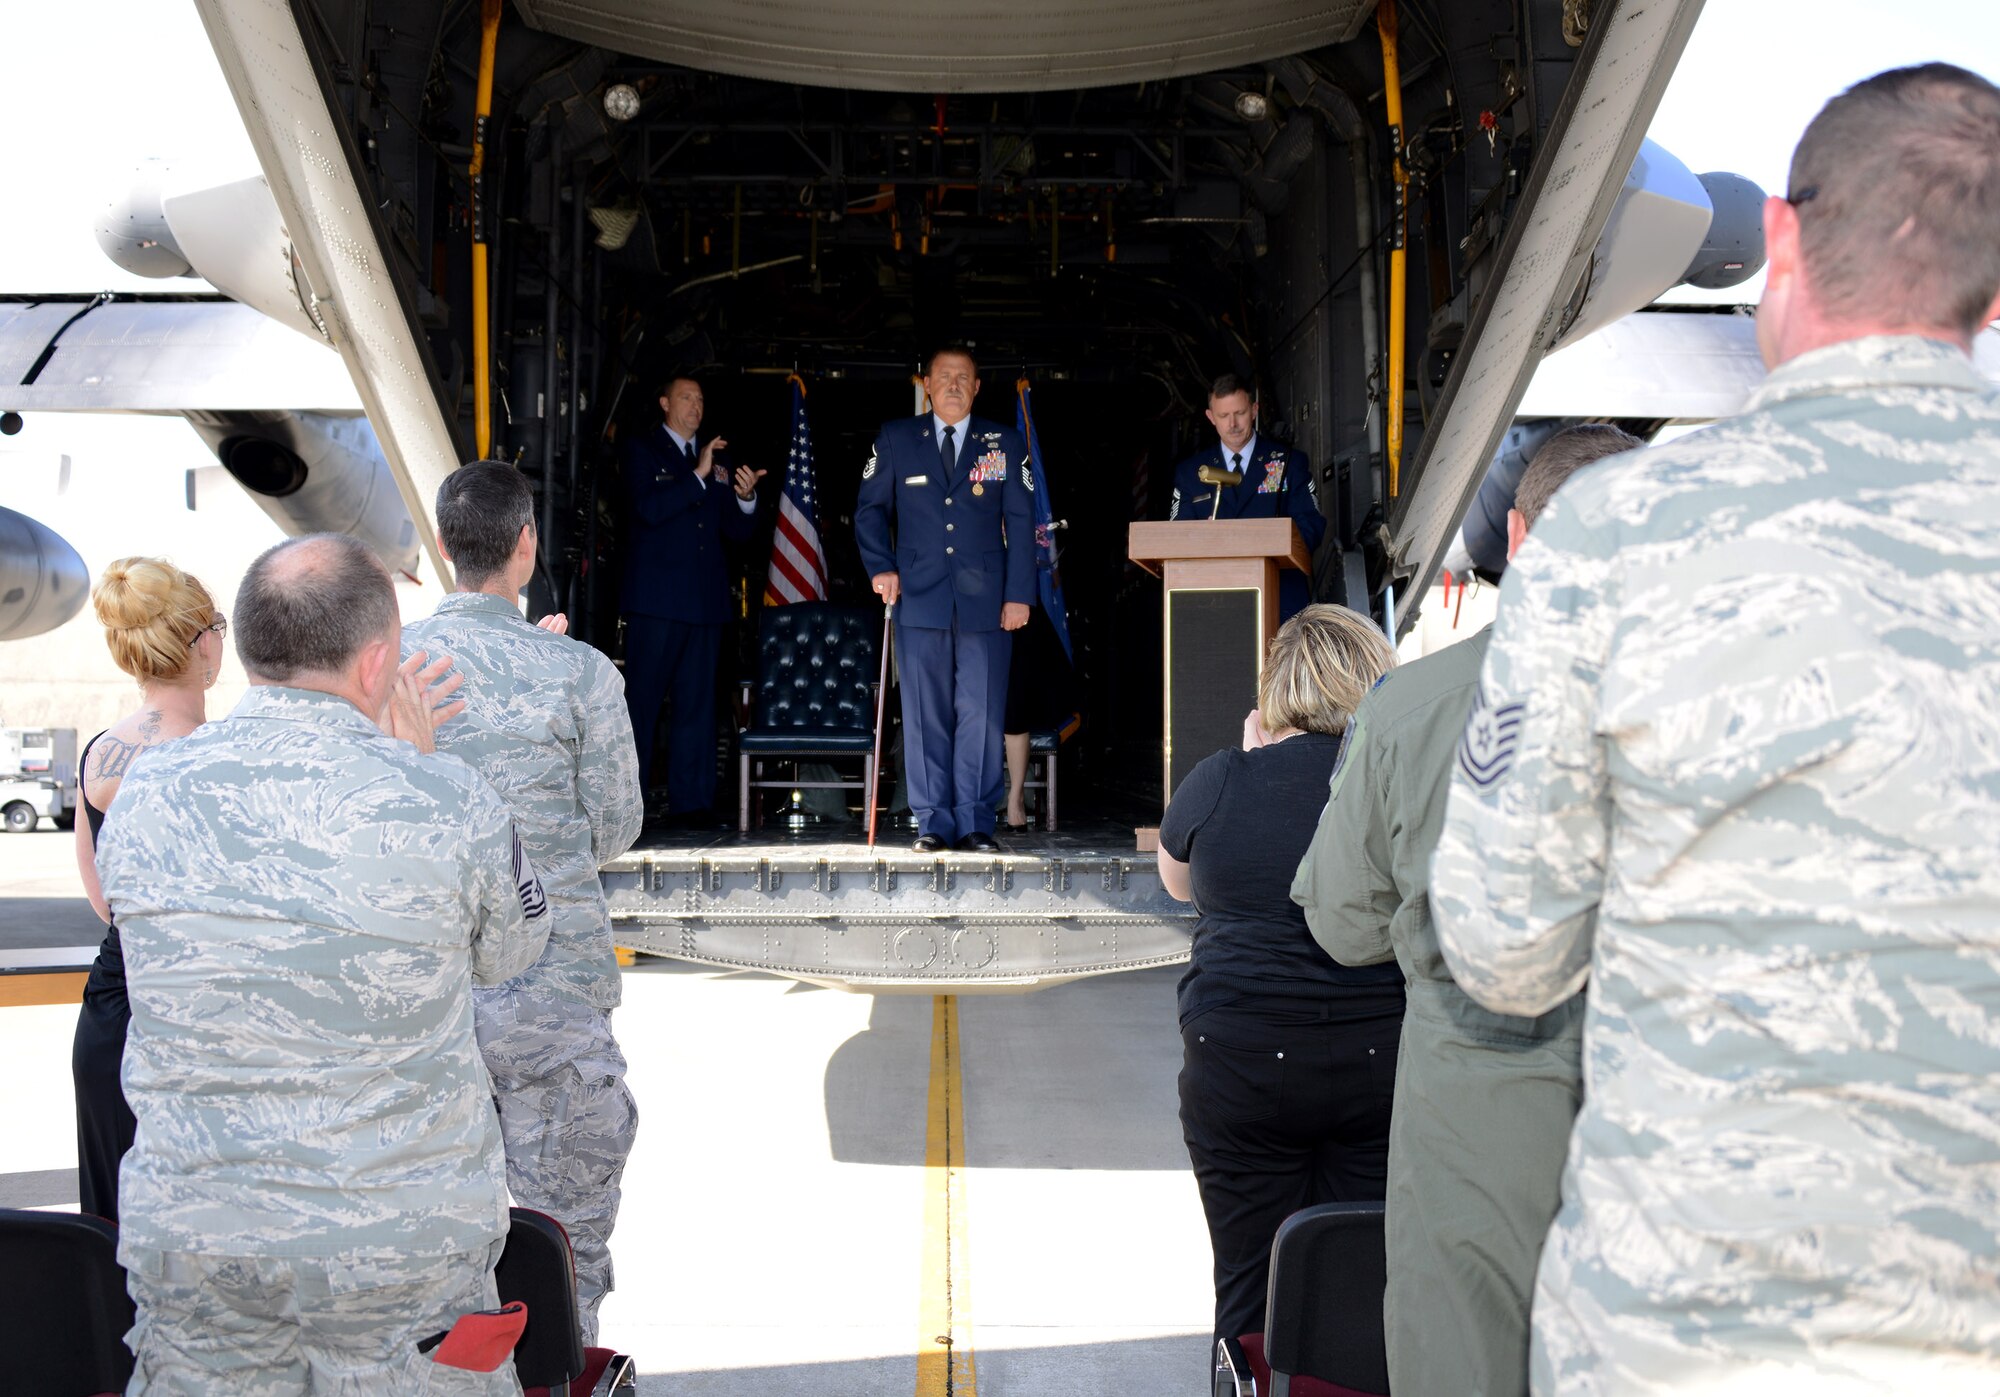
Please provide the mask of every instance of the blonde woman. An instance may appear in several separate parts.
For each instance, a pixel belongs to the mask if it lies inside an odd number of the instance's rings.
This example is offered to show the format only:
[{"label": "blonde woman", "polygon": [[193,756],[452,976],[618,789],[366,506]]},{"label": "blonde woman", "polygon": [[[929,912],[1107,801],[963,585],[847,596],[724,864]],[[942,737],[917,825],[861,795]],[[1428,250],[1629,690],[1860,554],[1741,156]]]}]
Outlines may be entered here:
[{"label": "blonde woman", "polygon": [[91,597],[114,661],[140,684],[139,707],[90,740],[81,759],[81,792],[85,818],[75,826],[78,867],[87,896],[108,930],[87,981],[73,1048],[81,1211],[116,1221],[118,1169],[136,1128],[121,1088],[120,1071],[129,1017],[122,948],[95,870],[95,848],[103,820],[133,762],[150,749],[188,734],[205,721],[205,694],[219,674],[227,626],[203,584],[193,576],[160,559],[133,557],[109,565]]},{"label": "blonde woman", "polygon": [[1394,963],[1355,969],[1338,965],[1315,943],[1288,889],[1313,836],[1353,711],[1396,657],[1372,620],[1341,606],[1310,605],[1285,624],[1272,642],[1241,750],[1217,751],[1190,771],[1175,792],[1160,829],[1158,863],[1166,890],[1198,911],[1190,964],[1177,992],[1185,1058],[1180,1080],[1181,1121],[1214,1247],[1215,1339],[1263,1333],[1270,1247],[1279,1222],[1299,1208],[1325,1202],[1382,1199],[1397,1047],[1404,1004],[1402,973]]}]

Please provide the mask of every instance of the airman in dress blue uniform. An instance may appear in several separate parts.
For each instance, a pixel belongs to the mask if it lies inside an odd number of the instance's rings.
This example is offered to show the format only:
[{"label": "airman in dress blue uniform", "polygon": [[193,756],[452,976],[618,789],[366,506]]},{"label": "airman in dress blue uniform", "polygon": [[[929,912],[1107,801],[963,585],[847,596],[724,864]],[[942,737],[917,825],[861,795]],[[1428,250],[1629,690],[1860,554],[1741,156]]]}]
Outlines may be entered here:
[{"label": "airman in dress blue uniform", "polygon": [[1025,626],[1036,590],[1031,478],[1024,444],[1016,431],[969,415],[979,384],[973,354],[956,348],[934,353],[924,379],[933,412],[884,424],[863,474],[855,516],[856,541],[875,590],[894,610],[904,719],[904,754],[911,808],[919,821],[918,850],[994,850],[995,807],[1005,789],[1001,731],[1013,631]]},{"label": "airman in dress blue uniform", "polygon": [[[1206,415],[1218,432],[1219,442],[1179,463],[1169,513],[1169,520],[1242,519],[1290,516],[1309,552],[1316,552],[1325,532],[1325,521],[1318,508],[1315,485],[1306,454],[1257,432],[1258,406],[1247,383],[1233,373],[1216,378],[1210,391]],[[1289,569],[1280,578],[1281,619],[1290,617],[1310,602],[1310,578]],[[1199,478],[1203,466],[1242,476],[1240,483],[1232,486],[1206,483]]]},{"label": "airman in dress blue uniform", "polygon": [[673,712],[668,761],[668,808],[677,815],[695,817],[711,808],[715,782],[715,680],[718,657],[731,612],[724,540],[746,541],[754,531],[756,481],[765,473],[738,466],[732,477],[714,461],[728,443],[718,437],[697,448],[695,438],[703,416],[703,391],[693,379],[678,376],[663,387],[659,400],[664,422],[626,443],[621,466],[629,529],[619,606],[626,621],[626,695],[639,756],[642,788],[651,791],[654,739],[662,701],[671,696]]}]

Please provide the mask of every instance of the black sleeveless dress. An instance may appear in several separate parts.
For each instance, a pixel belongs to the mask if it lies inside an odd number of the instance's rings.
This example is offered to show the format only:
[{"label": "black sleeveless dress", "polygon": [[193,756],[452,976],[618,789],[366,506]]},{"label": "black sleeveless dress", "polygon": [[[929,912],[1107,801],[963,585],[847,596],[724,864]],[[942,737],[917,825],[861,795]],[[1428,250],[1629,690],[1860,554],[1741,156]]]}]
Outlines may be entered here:
[{"label": "black sleeveless dress", "polygon": [[[122,946],[115,924],[109,927],[87,978],[73,1046],[72,1065],[77,1123],[78,1171],[80,1211],[116,1222],[118,1177],[122,1158],[133,1143],[137,1122],[123,1095],[121,1080],[122,1058],[130,1019]],[[104,815],[83,793],[78,790],[94,843],[101,837]],[[78,771],[86,764],[95,736],[85,749]]]}]

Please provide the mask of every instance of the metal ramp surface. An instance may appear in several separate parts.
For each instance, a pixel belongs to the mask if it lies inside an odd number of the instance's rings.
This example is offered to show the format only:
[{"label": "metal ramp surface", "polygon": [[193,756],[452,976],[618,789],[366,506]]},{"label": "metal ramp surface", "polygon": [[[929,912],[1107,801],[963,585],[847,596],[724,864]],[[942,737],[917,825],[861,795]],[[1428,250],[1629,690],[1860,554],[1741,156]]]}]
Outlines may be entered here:
[{"label": "metal ramp surface", "polygon": [[602,871],[617,942],[632,949],[708,965],[754,970],[868,992],[1016,992],[1094,975],[1186,961],[1194,912],[1163,892],[1153,855],[1136,852],[1129,827],[1103,825],[1003,839],[1001,854],[921,854],[909,849],[906,834],[870,849],[851,826],[820,836],[675,836],[645,841]]}]

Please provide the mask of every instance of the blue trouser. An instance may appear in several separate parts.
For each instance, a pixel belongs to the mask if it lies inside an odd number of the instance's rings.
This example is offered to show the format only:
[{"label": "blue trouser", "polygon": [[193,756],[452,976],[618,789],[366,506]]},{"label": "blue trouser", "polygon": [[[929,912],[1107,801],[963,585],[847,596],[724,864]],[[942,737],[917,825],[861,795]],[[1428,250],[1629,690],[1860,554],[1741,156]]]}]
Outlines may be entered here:
[{"label": "blue trouser", "polygon": [[707,809],[712,806],[716,779],[715,736],[715,680],[725,625],[694,623],[643,615],[626,617],[626,696],[638,752],[642,790],[650,790],[655,735],[663,699],[671,699],[673,713],[669,744],[667,781],[669,808],[676,813]]},{"label": "blue trouser", "polygon": [[994,833],[995,808],[1006,790],[1002,732],[1012,635],[1002,630],[974,632],[902,625],[895,628],[904,722],[904,762],[911,810],[918,820],[920,834],[937,836],[951,843],[972,833]]}]

